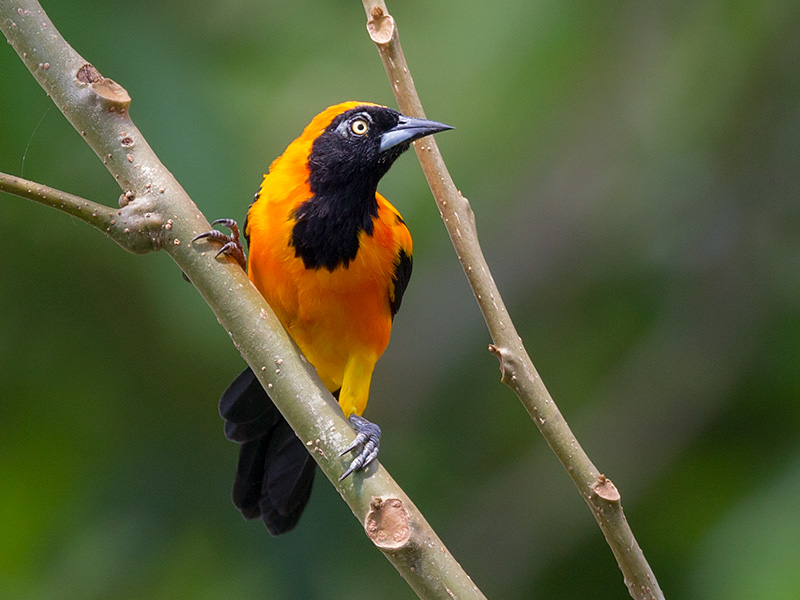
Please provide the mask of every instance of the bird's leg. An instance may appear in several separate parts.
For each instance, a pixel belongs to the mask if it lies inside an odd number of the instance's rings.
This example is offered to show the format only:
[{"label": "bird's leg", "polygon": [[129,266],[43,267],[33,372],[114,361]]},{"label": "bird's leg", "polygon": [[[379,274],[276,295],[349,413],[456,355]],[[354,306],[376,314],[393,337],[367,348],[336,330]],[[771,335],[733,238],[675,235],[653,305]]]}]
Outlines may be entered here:
[{"label": "bird's leg", "polygon": [[231,235],[227,235],[220,231],[215,229],[202,233],[194,237],[191,241],[192,243],[200,239],[206,239],[220,243],[222,246],[218,251],[215,256],[225,255],[233,258],[239,263],[243,270],[247,271],[247,261],[243,246],[240,240],[240,234],[237,222],[232,219],[216,219],[211,226],[220,225],[231,229]]},{"label": "bird's leg", "polygon": [[350,421],[357,433],[356,439],[339,455],[341,456],[361,446],[361,451],[358,453],[345,472],[339,479],[340,482],[353,472],[360,469],[366,468],[378,455],[381,432],[380,427],[364,418],[354,414],[349,417]]}]

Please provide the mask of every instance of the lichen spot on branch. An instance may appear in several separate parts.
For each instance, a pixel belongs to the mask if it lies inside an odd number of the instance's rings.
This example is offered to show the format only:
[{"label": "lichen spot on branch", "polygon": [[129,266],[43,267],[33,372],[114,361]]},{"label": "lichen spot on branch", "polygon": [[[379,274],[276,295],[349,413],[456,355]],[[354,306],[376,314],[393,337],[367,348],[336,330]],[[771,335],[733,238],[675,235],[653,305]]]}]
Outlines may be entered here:
[{"label": "lichen spot on branch", "polygon": [[374,6],[371,11],[369,21],[368,19],[367,28],[371,39],[374,43],[383,45],[389,43],[393,38],[395,31],[395,25],[393,17],[387,13],[386,14],[380,6]]},{"label": "lichen spot on branch", "polygon": [[408,513],[402,500],[395,498],[385,498],[373,497],[370,503],[370,509],[365,520],[365,529],[368,536],[378,548],[385,550],[397,550],[405,546],[410,538],[410,530]]}]

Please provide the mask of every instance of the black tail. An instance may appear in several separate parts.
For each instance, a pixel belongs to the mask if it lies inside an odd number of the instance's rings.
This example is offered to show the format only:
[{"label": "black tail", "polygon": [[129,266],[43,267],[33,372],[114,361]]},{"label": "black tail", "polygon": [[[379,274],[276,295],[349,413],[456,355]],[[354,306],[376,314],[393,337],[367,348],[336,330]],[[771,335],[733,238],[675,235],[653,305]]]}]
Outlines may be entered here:
[{"label": "black tail", "polygon": [[300,440],[274,405],[251,370],[247,367],[229,386],[220,399],[219,412],[225,422],[225,435],[230,440],[241,444],[235,481],[233,487],[233,502],[246,519],[262,518],[271,534],[276,535],[286,532],[295,527],[309,499],[317,465]]}]

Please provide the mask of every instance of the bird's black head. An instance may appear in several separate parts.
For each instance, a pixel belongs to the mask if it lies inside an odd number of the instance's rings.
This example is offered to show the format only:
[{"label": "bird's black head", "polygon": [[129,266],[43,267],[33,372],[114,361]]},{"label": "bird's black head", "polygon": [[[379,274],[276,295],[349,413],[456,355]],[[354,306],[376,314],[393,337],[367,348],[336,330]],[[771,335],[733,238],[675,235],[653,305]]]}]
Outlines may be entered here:
[{"label": "bird's black head", "polygon": [[[453,127],[432,121],[407,117],[396,111],[382,106],[351,102],[331,107],[316,117],[304,132],[303,136],[314,136],[307,161],[309,186],[312,196],[293,211],[292,218],[296,221],[292,231],[291,244],[308,269],[325,268],[332,272],[340,267],[346,268],[358,253],[360,232],[373,235],[374,221],[378,216],[377,187],[379,181],[399,156],[417,139]],[[327,114],[338,110],[327,126],[319,125],[318,120],[330,118]]]},{"label": "bird's black head", "polygon": [[375,193],[379,181],[395,161],[409,146],[414,140],[452,127],[438,122],[408,117],[391,108],[373,105],[361,105],[347,110],[335,117],[327,128],[314,140],[308,160],[310,185],[313,193],[317,194],[343,190],[353,191],[356,195]]}]

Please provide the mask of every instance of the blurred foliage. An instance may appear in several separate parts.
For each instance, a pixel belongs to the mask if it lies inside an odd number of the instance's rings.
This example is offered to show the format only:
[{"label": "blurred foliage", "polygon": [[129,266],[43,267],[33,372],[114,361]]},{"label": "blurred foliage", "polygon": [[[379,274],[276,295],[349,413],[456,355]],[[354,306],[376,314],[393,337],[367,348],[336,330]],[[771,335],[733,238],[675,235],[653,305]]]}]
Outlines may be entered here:
[{"label": "blurred foliage", "polygon": [[[460,189],[471,199],[489,262],[536,364],[590,457],[620,488],[629,520],[669,598],[795,600],[800,594],[800,484],[800,3],[781,0],[705,0],[667,3],[518,0],[502,3],[411,0],[390,5],[429,116],[458,126],[438,140]],[[0,197],[0,248],[0,597],[17,599],[306,598],[412,598],[413,593],[374,548],[330,485],[321,478],[305,517],[294,533],[272,540],[261,524],[244,522],[228,500],[237,448],[224,439],[215,401],[243,364],[205,304],[165,255],[130,256],[77,220],[15,198]],[[384,427],[383,460],[479,586],[490,598],[624,598],[622,578],[589,512],[514,396],[501,385],[482,322],[413,156],[406,156],[380,188],[401,210],[415,237],[415,271],[390,346],[375,375],[368,416]],[[155,1],[126,2],[44,2],[60,31],[85,57],[131,92],[134,121],[209,218],[243,217],[264,170],[318,110],[346,98],[394,103],[359,2]],[[23,67],[9,46],[0,52],[0,169],[113,205],[121,191]]]}]

